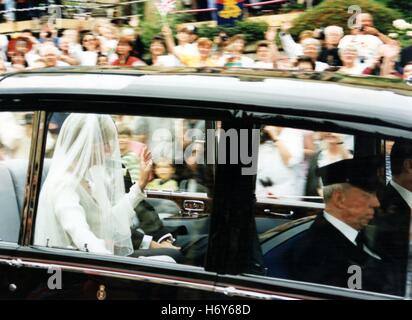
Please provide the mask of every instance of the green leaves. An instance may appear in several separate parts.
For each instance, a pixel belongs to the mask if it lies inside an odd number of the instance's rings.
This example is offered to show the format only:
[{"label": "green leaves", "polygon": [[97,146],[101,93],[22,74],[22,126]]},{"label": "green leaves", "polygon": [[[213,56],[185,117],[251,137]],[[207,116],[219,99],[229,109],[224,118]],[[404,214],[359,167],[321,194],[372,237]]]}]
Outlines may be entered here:
[{"label": "green leaves", "polygon": [[392,21],[403,16],[400,12],[389,8],[382,4],[372,0],[326,0],[312,9],[307,11],[298,17],[294,22],[294,26],[291,30],[291,32],[295,37],[304,30],[325,27],[329,25],[337,25],[343,27],[346,33],[349,33],[348,22],[353,13],[348,13],[348,9],[350,6],[357,5],[362,9],[362,12],[369,13],[374,17],[374,23],[376,28],[383,33],[388,33],[392,28]]}]

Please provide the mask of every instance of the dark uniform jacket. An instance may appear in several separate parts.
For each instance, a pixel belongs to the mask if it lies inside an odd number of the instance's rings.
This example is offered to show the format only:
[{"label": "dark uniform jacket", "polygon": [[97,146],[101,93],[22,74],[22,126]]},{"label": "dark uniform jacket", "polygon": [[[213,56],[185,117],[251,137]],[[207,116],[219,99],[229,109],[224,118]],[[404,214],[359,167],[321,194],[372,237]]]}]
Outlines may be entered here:
[{"label": "dark uniform jacket", "polygon": [[316,219],[305,235],[298,241],[294,245],[289,254],[288,261],[289,274],[292,279],[308,282],[316,283],[348,288],[348,281],[353,274],[348,272],[350,266],[355,265],[361,267],[361,289],[376,292],[383,292],[385,283],[384,267],[380,260],[376,259],[354,244],[337,229],[325,219],[322,212]]},{"label": "dark uniform jacket", "polygon": [[379,210],[373,222],[376,229],[376,234],[374,244],[374,250],[383,257],[390,262],[386,271],[392,282],[394,289],[392,294],[403,296],[405,292],[406,274],[408,260],[409,240],[410,217],[411,211],[408,205],[405,201],[392,185],[388,184],[382,191],[378,193],[378,198],[381,204],[381,210]]},{"label": "dark uniform jacket", "polygon": [[[137,218],[139,222],[139,226],[131,229],[132,241],[134,249],[137,250],[139,249],[143,239],[144,235],[148,235],[152,236],[154,241],[156,241],[166,234],[170,233],[175,237],[180,234],[187,234],[187,230],[185,226],[177,227],[168,227],[164,226],[158,214],[155,209],[147,200],[142,200],[135,209],[134,207]],[[124,174],[125,191],[128,192],[133,184],[129,173],[127,169]],[[124,165],[122,164],[123,169],[125,169]]]}]

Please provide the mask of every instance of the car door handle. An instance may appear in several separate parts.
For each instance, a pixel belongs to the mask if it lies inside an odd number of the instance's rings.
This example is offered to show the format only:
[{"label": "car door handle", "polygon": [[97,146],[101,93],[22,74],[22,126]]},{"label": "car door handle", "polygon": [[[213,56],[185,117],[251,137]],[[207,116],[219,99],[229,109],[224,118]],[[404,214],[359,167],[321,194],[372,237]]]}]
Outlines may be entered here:
[{"label": "car door handle", "polygon": [[269,300],[279,299],[284,300],[296,300],[293,298],[287,297],[270,294],[262,293],[246,290],[241,290],[231,286],[228,287],[220,288],[216,288],[216,291],[222,293],[227,296],[232,297],[239,297],[252,299]]},{"label": "car door handle", "polygon": [[230,286],[228,287],[222,288],[222,293],[227,296],[232,297],[240,297],[247,298],[260,299],[267,300],[271,299],[270,295],[264,294],[248,291],[236,289],[235,287]]},{"label": "car door handle", "polygon": [[23,261],[20,259],[13,259],[7,262],[9,266],[16,267],[14,268],[19,268],[23,266]]},{"label": "car door handle", "polygon": [[294,210],[293,212],[291,209],[289,213],[281,213],[273,212],[269,209],[264,209],[264,213],[267,214],[268,214],[284,217],[289,218],[293,216],[294,214]]}]

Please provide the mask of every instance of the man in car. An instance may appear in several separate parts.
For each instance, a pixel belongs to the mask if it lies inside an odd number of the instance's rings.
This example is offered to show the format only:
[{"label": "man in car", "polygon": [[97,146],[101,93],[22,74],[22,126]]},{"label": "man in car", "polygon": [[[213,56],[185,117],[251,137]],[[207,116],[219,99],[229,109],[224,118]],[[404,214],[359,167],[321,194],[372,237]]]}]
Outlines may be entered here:
[{"label": "man in car", "polygon": [[320,168],[319,173],[322,179],[325,208],[324,212],[319,215],[309,229],[300,240],[295,243],[288,258],[290,277],[297,280],[354,289],[359,289],[377,292],[382,292],[384,283],[386,285],[382,259],[366,245],[363,230],[374,216],[375,209],[381,206],[375,192],[379,185],[377,174],[378,168],[373,159],[359,158],[354,158],[336,162]]},{"label": "man in car", "polygon": [[385,188],[378,195],[382,210],[378,212],[374,220],[377,235],[374,245],[376,251],[383,257],[387,258],[391,263],[387,271],[388,276],[393,284],[394,291],[390,293],[402,296],[405,294],[405,288],[409,250],[409,244],[412,238],[412,229],[410,229],[410,225],[412,210],[412,143],[404,141],[397,141],[393,146],[390,154],[392,178]]}]

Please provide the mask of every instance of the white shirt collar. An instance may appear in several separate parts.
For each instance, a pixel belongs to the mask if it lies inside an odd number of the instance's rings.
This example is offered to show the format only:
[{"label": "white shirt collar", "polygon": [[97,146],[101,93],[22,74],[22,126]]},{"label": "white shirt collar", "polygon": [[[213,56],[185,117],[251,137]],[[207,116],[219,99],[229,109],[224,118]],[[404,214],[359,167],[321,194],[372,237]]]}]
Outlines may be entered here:
[{"label": "white shirt collar", "polygon": [[396,181],[391,180],[390,183],[406,202],[407,202],[408,206],[412,209],[412,192],[403,187],[395,182]]},{"label": "white shirt collar", "polygon": [[330,223],[337,229],[348,239],[354,244],[356,245],[356,241],[355,240],[358,234],[358,231],[342,221],[338,219],[332,215],[324,211],[324,216],[326,220]]},{"label": "white shirt collar", "polygon": [[[355,240],[359,232],[360,231],[358,231],[342,221],[333,216],[325,211],[324,212],[324,216],[326,220],[330,223],[337,229],[348,239],[355,245],[357,245]],[[366,253],[379,260],[381,260],[381,259],[378,255],[374,253],[364,244],[363,249]]]}]

